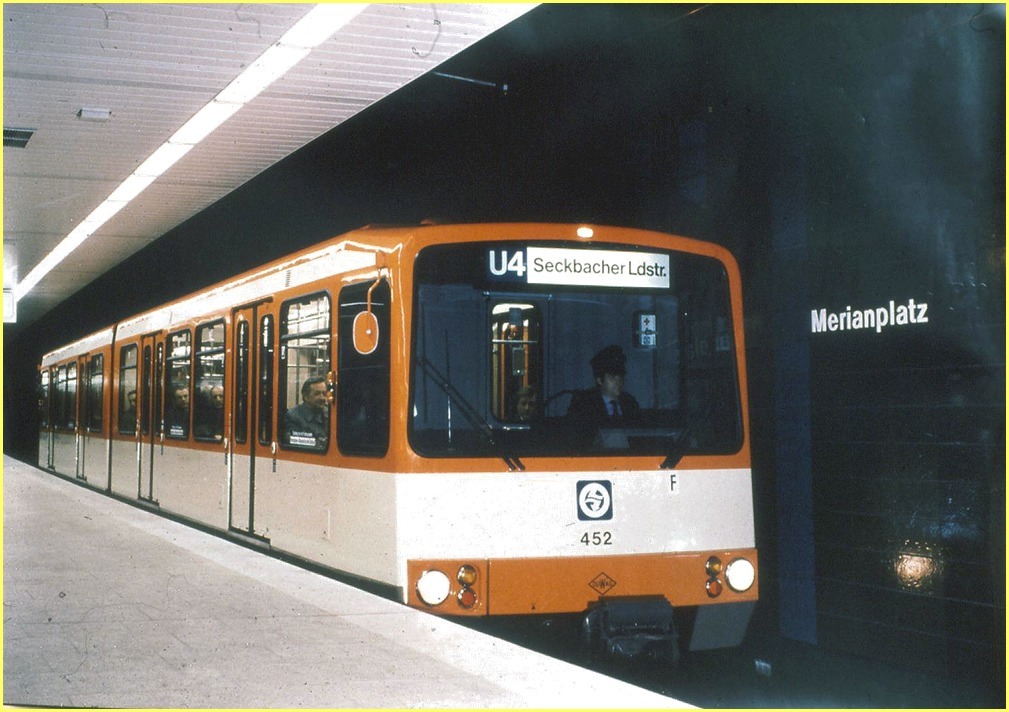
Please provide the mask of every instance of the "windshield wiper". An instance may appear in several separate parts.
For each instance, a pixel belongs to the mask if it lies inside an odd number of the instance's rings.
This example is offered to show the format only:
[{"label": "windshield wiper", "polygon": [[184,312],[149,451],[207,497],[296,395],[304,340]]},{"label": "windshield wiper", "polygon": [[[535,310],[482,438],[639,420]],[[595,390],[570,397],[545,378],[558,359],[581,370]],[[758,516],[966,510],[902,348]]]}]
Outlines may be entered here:
[{"label": "windshield wiper", "polygon": [[666,457],[660,465],[660,469],[670,469],[674,468],[686,453],[690,447],[689,428],[685,426],[673,440],[669,448],[666,453]]},{"label": "windshield wiper", "polygon": [[511,471],[519,470],[524,471],[525,467],[518,457],[512,454],[500,443],[495,438],[492,429],[460,392],[454,386],[426,357],[418,357],[417,362],[422,368],[427,376],[457,405],[464,416],[484,437],[487,441],[497,452]]}]

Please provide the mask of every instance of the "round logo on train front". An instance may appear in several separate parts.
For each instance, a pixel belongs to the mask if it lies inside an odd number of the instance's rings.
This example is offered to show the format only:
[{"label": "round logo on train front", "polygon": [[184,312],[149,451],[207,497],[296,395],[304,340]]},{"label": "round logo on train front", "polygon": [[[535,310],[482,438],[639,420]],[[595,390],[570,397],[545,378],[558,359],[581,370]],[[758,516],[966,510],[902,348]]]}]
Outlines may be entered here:
[{"label": "round logo on train front", "polygon": [[584,521],[599,521],[612,519],[613,512],[612,486],[610,481],[604,480],[600,481],[578,481],[577,488],[578,519]]}]

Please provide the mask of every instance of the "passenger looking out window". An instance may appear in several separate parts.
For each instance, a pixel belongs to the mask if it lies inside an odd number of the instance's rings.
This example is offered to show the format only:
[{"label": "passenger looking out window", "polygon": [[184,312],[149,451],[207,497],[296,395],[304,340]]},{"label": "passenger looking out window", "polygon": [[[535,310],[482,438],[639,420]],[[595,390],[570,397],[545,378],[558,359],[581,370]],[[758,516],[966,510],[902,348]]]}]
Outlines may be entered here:
[{"label": "passenger looking out window", "polygon": [[329,412],[328,389],[325,379],[321,377],[307,379],[301,389],[302,402],[285,413],[284,424],[289,444],[324,449],[328,441],[329,423]]},{"label": "passenger looking out window", "polygon": [[280,320],[281,411],[278,415],[282,424],[281,444],[287,448],[324,452],[328,447],[330,430],[329,409],[329,384],[327,377],[331,368],[330,348],[331,336],[331,322],[330,299],[327,294],[314,294],[292,300],[282,306]]}]

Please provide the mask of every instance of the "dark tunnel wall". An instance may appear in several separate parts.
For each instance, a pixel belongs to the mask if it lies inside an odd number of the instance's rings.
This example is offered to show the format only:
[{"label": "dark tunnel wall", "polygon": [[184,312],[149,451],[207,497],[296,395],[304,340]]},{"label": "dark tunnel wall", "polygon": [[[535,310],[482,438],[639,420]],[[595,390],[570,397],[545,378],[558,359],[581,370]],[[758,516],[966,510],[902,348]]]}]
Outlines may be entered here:
[{"label": "dark tunnel wall", "polygon": [[762,559],[762,616],[790,638],[950,675],[969,676],[999,696],[1004,673],[1005,215],[1004,6],[654,6],[544,6],[443,67],[444,72],[495,82],[495,88],[428,75],[310,146],[179,228],[74,298],[64,309],[5,342],[5,432],[7,452],[31,452],[31,365],[43,351],[113,320],[362,223],[421,220],[574,220],[657,228],[722,243],[737,255],[744,277],[758,540]]}]

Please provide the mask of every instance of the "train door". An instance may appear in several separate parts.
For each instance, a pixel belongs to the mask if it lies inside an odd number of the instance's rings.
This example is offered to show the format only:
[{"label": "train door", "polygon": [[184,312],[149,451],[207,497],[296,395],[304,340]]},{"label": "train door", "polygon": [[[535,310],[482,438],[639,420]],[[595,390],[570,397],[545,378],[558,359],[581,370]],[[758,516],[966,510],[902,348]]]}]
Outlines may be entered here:
[{"label": "train door", "polygon": [[258,384],[263,370],[261,362],[264,350],[269,354],[269,344],[263,344],[256,326],[262,303],[235,308],[232,321],[233,379],[230,427],[231,453],[229,519],[229,528],[246,534],[254,535],[256,463],[260,414],[268,411],[270,405],[261,403],[263,390]]},{"label": "train door", "polygon": [[40,372],[40,380],[39,404],[41,420],[40,460],[47,469],[54,470],[54,452],[55,446],[53,432],[54,425],[53,406],[54,399],[52,390],[55,379],[52,369],[45,368]]},{"label": "train door", "polygon": [[79,384],[85,384],[77,389],[77,398],[76,403],[77,415],[75,419],[75,430],[76,462],[75,473],[76,479],[86,480],[86,474],[87,423],[86,392],[87,375],[89,371],[89,359],[87,355],[78,356],[77,371]]},{"label": "train door", "polygon": [[138,390],[137,407],[138,423],[137,432],[139,457],[138,462],[138,498],[155,504],[154,485],[156,458],[156,452],[162,443],[163,431],[162,411],[163,401],[164,335],[160,333],[145,335],[141,340],[140,365],[140,382]]}]

